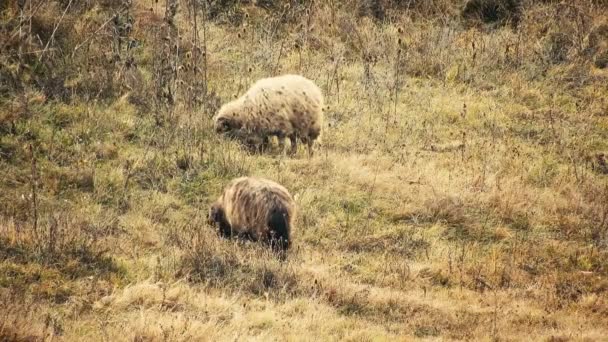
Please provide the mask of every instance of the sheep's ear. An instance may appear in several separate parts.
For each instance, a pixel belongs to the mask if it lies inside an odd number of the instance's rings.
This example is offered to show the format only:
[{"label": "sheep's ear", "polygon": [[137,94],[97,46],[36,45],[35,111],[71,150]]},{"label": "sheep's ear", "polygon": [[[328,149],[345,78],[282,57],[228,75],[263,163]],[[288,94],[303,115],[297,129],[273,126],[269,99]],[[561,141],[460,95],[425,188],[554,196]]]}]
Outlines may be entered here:
[{"label": "sheep's ear", "polygon": [[233,128],[232,127],[232,126],[230,122],[231,121],[225,120],[224,120],[222,124],[223,127],[227,129]]},{"label": "sheep's ear", "polygon": [[232,128],[231,127],[230,121],[225,118],[218,118],[216,125],[224,130]]}]

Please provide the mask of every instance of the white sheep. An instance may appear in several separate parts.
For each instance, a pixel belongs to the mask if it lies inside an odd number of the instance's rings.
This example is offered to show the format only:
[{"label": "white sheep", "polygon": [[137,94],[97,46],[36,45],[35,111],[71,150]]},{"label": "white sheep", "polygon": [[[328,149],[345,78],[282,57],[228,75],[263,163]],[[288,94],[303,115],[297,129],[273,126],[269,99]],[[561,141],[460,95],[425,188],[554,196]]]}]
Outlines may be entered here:
[{"label": "white sheep", "polygon": [[323,112],[324,100],[320,88],[307,78],[297,75],[285,75],[258,80],[243,96],[222,106],[214,119],[214,124],[216,132],[238,139],[251,148],[255,147],[262,150],[268,147],[271,137],[276,135],[282,147],[285,138],[289,138],[291,142],[291,153],[296,153],[298,140],[308,145],[309,155],[313,155],[313,144],[320,136],[323,123]]}]

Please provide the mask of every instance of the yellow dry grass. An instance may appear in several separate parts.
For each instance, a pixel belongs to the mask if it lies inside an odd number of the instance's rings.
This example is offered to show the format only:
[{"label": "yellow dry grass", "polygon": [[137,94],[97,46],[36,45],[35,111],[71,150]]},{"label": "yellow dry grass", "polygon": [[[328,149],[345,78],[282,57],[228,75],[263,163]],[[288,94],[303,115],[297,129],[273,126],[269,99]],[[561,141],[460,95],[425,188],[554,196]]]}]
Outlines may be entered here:
[{"label": "yellow dry grass", "polygon": [[[548,11],[545,4],[530,9],[517,31],[507,27],[488,30],[453,28],[439,20],[415,20],[402,15],[380,24],[325,3],[313,5],[310,23],[302,17],[277,28],[281,20],[249,4],[243,7],[247,15],[239,27],[212,21],[206,25],[208,89],[225,101],[240,93],[258,78],[281,73],[302,73],[322,86],[329,106],[322,142],[311,159],[302,148],[293,159],[276,152],[253,155],[211,133],[212,105],[189,107],[187,87],[177,88],[177,103],[160,119],[131,100],[139,90],[129,85],[112,101],[89,101],[77,97],[69,104],[42,100],[42,93],[0,104],[0,121],[17,122],[13,128],[0,127],[1,200],[5,202],[0,219],[0,340],[207,341],[243,340],[276,341],[506,340],[599,341],[608,337],[608,180],[598,163],[597,154],[608,151],[608,73],[581,59],[553,64],[544,60],[546,51],[535,46],[545,42],[538,18]],[[207,207],[230,178],[244,175],[262,176],[279,182],[292,192],[299,208],[289,260],[282,263],[256,244],[220,240],[205,223]],[[154,25],[162,24],[162,6],[150,1],[135,3],[133,36],[146,43],[137,56],[142,80],[154,79]],[[32,141],[38,150],[38,231],[32,229],[31,157],[27,148]],[[175,19],[186,47],[193,27],[185,6]],[[606,22],[606,13],[594,12],[592,28]],[[118,72],[116,83],[130,84],[132,79]],[[575,37],[575,33],[555,19],[554,26]],[[99,19],[100,7],[86,13]],[[268,37],[274,28],[284,34]]]}]

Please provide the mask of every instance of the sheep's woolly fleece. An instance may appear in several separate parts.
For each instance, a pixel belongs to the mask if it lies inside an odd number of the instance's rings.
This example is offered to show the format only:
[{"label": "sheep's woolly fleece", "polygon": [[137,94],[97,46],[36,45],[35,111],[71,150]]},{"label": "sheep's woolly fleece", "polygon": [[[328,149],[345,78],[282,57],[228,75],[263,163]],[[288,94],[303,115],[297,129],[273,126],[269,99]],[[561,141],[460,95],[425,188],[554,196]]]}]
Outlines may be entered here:
[{"label": "sheep's woolly fleece", "polygon": [[211,206],[209,219],[210,223],[219,225],[220,232],[225,236],[246,236],[254,240],[269,242],[274,238],[282,240],[285,249],[289,247],[290,234],[296,210],[295,202],[286,188],[275,182],[266,179],[254,177],[241,177],[233,180],[227,185],[222,194],[215,203]]},{"label": "sheep's woolly fleece", "polygon": [[214,119],[216,131],[242,140],[250,146],[263,145],[267,144],[271,136],[277,136],[282,144],[284,138],[289,138],[292,144],[292,152],[295,151],[298,140],[308,144],[311,153],[313,142],[320,137],[323,123],[323,112],[324,100],[321,90],[310,80],[300,75],[284,75],[279,77],[265,78],[257,81],[243,96],[222,106]]}]

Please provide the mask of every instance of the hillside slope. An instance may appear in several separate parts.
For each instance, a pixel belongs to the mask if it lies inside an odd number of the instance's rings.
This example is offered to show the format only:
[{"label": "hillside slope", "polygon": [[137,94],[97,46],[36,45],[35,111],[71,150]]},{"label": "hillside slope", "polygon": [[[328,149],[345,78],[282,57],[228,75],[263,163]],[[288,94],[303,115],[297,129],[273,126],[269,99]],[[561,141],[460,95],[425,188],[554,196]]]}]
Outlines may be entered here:
[{"label": "hillside slope", "polygon": [[[608,52],[608,11],[602,1],[582,1],[575,4],[529,0],[519,9],[500,8],[495,17],[451,1],[410,2],[406,9],[389,1],[256,1],[61,1],[11,0],[0,5],[0,331],[0,340],[134,341],[247,340],[602,340],[608,336],[608,74],[602,60]],[[315,81],[323,90],[329,107],[321,145],[312,159],[302,148],[294,158],[279,153],[253,154],[213,133],[211,119],[221,104],[244,92],[256,79],[285,73],[299,73]],[[293,194],[300,210],[288,261],[281,262],[257,245],[220,240],[206,223],[207,207],[231,178],[253,174],[280,182]]]}]

